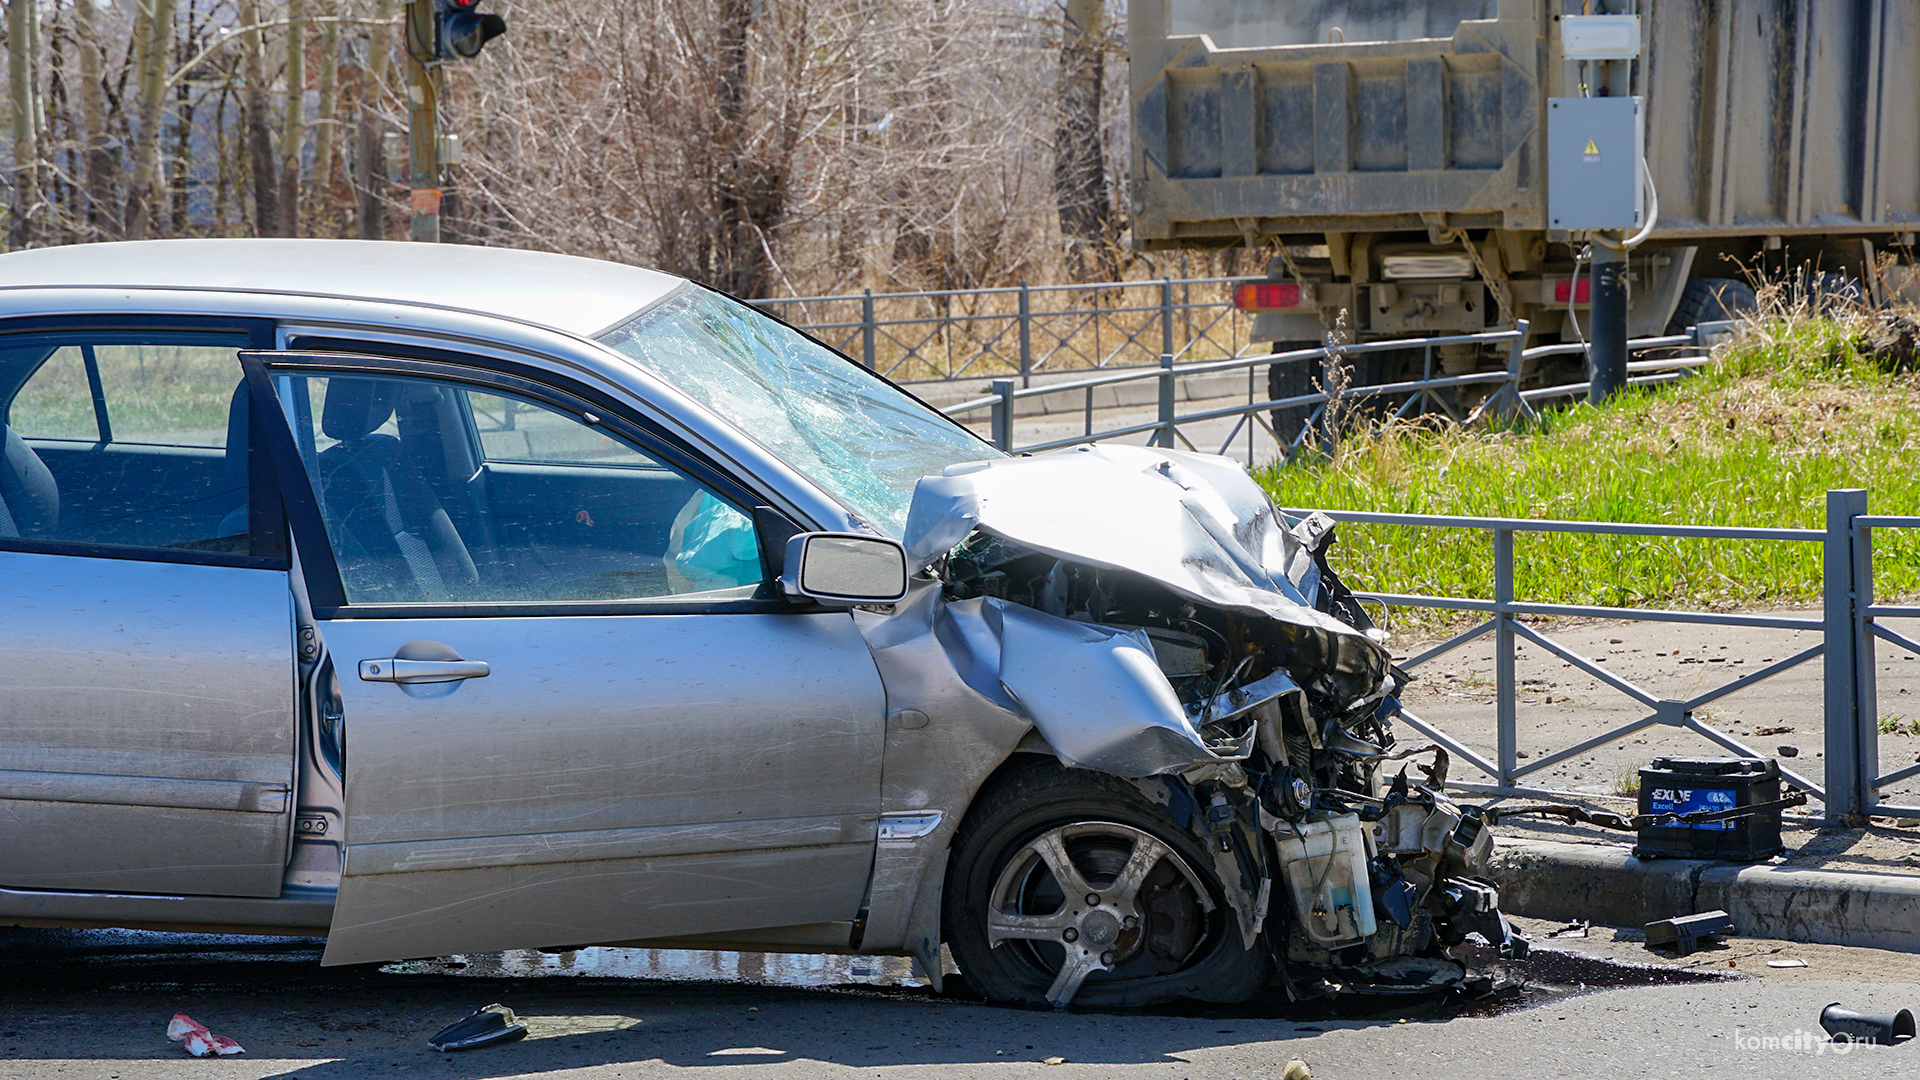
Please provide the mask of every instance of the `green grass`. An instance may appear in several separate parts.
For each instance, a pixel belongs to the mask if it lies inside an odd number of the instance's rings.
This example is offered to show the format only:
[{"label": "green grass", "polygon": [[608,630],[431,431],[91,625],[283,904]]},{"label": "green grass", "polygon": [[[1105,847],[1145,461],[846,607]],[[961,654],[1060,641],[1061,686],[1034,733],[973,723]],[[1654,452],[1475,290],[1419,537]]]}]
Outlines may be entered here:
[{"label": "green grass", "polygon": [[[1920,515],[1920,379],[1861,355],[1855,344],[1865,317],[1838,320],[1774,319],[1759,324],[1697,377],[1664,387],[1629,391],[1599,409],[1578,403],[1496,431],[1390,424],[1349,437],[1331,454],[1269,469],[1259,477],[1280,506],[1431,514],[1656,523],[1823,528],[1827,489],[1863,486],[1873,513]],[[1822,569],[1820,544],[1521,534],[1515,538],[1516,596],[1536,602],[1719,609],[1819,603]],[[1486,531],[1344,524],[1333,560],[1345,580],[1356,589],[1491,597],[1493,543]],[[1876,587],[1882,597],[1920,593],[1920,530],[1878,530],[1874,538]]]}]

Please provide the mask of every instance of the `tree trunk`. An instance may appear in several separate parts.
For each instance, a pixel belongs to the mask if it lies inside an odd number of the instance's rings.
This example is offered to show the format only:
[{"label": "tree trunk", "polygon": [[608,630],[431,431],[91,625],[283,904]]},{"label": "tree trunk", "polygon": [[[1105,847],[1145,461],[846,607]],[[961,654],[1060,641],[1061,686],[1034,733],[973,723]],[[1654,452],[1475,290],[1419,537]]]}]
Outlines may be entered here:
[{"label": "tree trunk", "polygon": [[393,0],[376,0],[374,7],[375,24],[370,31],[368,61],[361,84],[356,125],[360,145],[355,164],[359,236],[366,239],[383,239],[385,235],[385,208],[379,194],[385,178],[385,125],[380,115],[380,105],[389,76],[393,46],[388,20],[393,17]]},{"label": "tree trunk", "polygon": [[[244,51],[244,77],[246,88],[243,107],[250,176],[254,197],[254,228],[257,236],[284,236],[280,208],[278,172],[268,119],[269,106],[264,70],[264,35],[254,31],[241,46]],[[262,21],[258,0],[237,0],[238,21],[244,26],[254,25]]]},{"label": "tree trunk", "polygon": [[38,14],[35,0],[12,0],[8,13],[9,55],[8,73],[13,151],[12,203],[10,207],[9,249],[16,250],[32,245],[36,238],[40,199],[39,192],[38,112],[34,41]]},{"label": "tree trunk", "polygon": [[117,239],[121,235],[119,215],[113,211],[115,168],[108,145],[106,92],[104,82],[104,63],[93,3],[74,4],[81,82],[81,99],[85,131],[85,164],[87,199],[86,221],[95,238],[107,240]]},{"label": "tree trunk", "polygon": [[315,167],[314,180],[316,225],[328,235],[336,234],[334,194],[334,162],[338,105],[338,62],[339,48],[338,23],[330,20],[340,12],[337,0],[320,0],[320,14],[325,20],[320,27],[319,69],[317,79],[318,97],[315,134]]},{"label": "tree trunk", "polygon": [[756,206],[761,182],[748,140],[746,117],[751,93],[748,37],[755,17],[751,0],[719,0],[719,70],[716,88],[716,191],[720,252],[714,269],[719,287],[742,298],[764,297],[769,284]]},{"label": "tree trunk", "polygon": [[304,143],[305,29],[306,9],[304,0],[288,0],[289,24],[286,29],[285,112],[280,144],[281,206],[284,221],[282,235],[297,238],[301,233],[302,213],[301,153]]},{"label": "tree trunk", "polygon": [[138,121],[132,143],[133,171],[126,211],[126,235],[131,239],[147,239],[153,228],[153,218],[160,208],[160,128],[173,26],[173,0],[146,0],[139,7],[135,25]]},{"label": "tree trunk", "polygon": [[1115,271],[1113,260],[1114,217],[1106,189],[1106,171],[1101,122],[1105,51],[1103,0],[1066,0],[1060,66],[1059,118],[1056,133],[1054,184],[1060,226],[1081,275],[1111,278]]}]

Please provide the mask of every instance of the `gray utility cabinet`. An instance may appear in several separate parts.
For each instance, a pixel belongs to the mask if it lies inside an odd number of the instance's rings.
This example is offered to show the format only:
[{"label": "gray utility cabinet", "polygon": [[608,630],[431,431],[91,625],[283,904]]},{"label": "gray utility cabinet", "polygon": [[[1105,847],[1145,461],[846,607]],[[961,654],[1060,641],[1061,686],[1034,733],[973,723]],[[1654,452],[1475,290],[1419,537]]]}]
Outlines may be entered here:
[{"label": "gray utility cabinet", "polygon": [[[1804,288],[1912,292],[1911,236],[1920,212],[1920,0],[1664,0],[1584,4],[1579,0],[1130,0],[1131,121],[1130,188],[1133,244],[1144,249],[1280,246],[1291,255],[1273,269],[1314,285],[1314,327],[1345,311],[1357,336],[1385,337],[1530,319],[1543,337],[1571,336],[1581,289],[1568,283],[1582,235],[1554,225],[1548,210],[1549,100],[1582,97],[1583,68],[1562,58],[1559,25],[1564,14],[1639,10],[1644,45],[1630,85],[1607,88],[1615,95],[1644,97],[1644,148],[1658,202],[1657,228],[1629,262],[1633,333],[1659,333],[1674,319],[1704,314],[1694,280],[1739,279],[1748,269],[1800,278]],[[1304,312],[1266,318],[1265,337],[1313,339]],[[1396,254],[1402,266],[1468,270],[1438,289],[1433,278],[1394,278],[1384,266]]]}]

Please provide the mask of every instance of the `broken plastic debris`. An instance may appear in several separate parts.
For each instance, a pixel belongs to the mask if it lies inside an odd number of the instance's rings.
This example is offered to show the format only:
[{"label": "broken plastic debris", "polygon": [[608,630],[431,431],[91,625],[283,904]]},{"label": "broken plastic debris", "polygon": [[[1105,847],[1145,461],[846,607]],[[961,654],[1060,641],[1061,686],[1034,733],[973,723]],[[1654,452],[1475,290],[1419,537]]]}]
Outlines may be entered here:
[{"label": "broken plastic debris", "polygon": [[495,1002],[442,1029],[428,1040],[429,1046],[436,1051],[449,1052],[473,1049],[520,1039],[526,1036],[528,1027],[508,1008]]},{"label": "broken plastic debris", "polygon": [[1280,1075],[1280,1080],[1311,1080],[1311,1071],[1307,1063],[1300,1059],[1289,1059],[1285,1064]]},{"label": "broken plastic debris", "polygon": [[1766,961],[1766,965],[1771,968],[1799,968],[1809,966],[1805,960],[1797,959],[1774,959]]},{"label": "broken plastic debris", "polygon": [[194,1057],[203,1057],[212,1055],[229,1056],[245,1053],[244,1048],[230,1038],[213,1034],[203,1025],[183,1013],[176,1013],[167,1026],[167,1035],[170,1040],[183,1043],[184,1049]]},{"label": "broken plastic debris", "polygon": [[1723,909],[1700,913],[1647,923],[1645,927],[1647,947],[1672,947],[1678,956],[1685,956],[1695,951],[1708,939],[1734,934],[1731,917]]},{"label": "broken plastic debris", "polygon": [[1058,1056],[1051,1056],[1043,1059],[1042,1064],[1047,1065],[1060,1065],[1065,1063],[1066,1058]]}]

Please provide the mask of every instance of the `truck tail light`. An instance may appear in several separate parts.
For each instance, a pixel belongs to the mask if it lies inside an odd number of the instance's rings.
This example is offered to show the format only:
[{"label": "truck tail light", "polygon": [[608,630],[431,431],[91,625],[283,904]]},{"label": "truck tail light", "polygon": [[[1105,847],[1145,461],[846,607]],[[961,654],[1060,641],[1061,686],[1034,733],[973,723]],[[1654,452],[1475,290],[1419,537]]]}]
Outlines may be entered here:
[{"label": "truck tail light", "polygon": [[1303,306],[1303,293],[1299,284],[1290,282],[1282,283],[1260,283],[1251,282],[1238,285],[1233,292],[1233,303],[1236,308],[1244,310],[1296,309]]},{"label": "truck tail light", "polygon": [[1591,303],[1591,276],[1582,276],[1576,279],[1570,278],[1562,278],[1554,280],[1554,302],[1564,304],[1571,298],[1574,303],[1587,304]]}]

